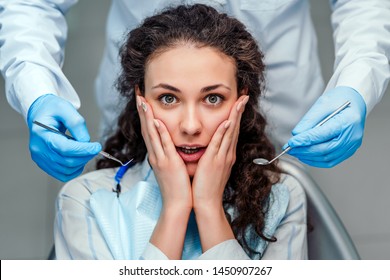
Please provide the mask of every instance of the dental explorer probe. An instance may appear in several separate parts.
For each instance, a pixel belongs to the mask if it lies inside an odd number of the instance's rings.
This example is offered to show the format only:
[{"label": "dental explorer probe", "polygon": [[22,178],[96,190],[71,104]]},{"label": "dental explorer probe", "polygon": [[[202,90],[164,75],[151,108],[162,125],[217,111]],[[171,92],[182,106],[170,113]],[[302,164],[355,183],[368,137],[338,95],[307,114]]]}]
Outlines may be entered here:
[{"label": "dental explorer probe", "polygon": [[[262,158],[257,158],[253,160],[253,163],[260,165],[267,165],[273,162],[280,157],[292,149],[290,146],[287,146],[282,152],[271,160],[270,161],[266,159]],[[315,126],[314,128],[321,126],[326,122],[337,114],[341,111],[345,109],[351,102],[349,101],[347,101],[337,109],[331,114]]]},{"label": "dental explorer probe", "polygon": [[[62,135],[71,140],[77,141],[76,139],[71,136],[67,135],[67,134],[57,130],[44,124],[37,121],[33,121],[33,123],[41,127],[51,131],[58,134]],[[101,151],[98,153],[107,158],[115,161],[119,163],[123,166],[127,166],[133,159],[129,160],[128,162],[124,163],[118,159],[104,151]]]}]

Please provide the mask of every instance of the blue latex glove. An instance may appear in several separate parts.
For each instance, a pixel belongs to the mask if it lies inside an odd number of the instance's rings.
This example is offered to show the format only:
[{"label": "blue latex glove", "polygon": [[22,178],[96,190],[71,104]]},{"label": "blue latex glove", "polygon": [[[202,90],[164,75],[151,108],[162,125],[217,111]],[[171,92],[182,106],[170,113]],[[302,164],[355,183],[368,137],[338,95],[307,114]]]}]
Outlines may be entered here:
[{"label": "blue latex glove", "polygon": [[[90,137],[84,120],[71,103],[59,97],[52,94],[47,94],[40,97],[30,106],[27,117],[27,122],[30,133],[30,140],[29,145],[31,156],[35,163],[48,174],[64,182],[76,177],[81,174],[87,162],[97,155],[102,148],[100,143],[90,143]],[[79,141],[72,140],[33,124],[35,120],[64,132],[68,129],[72,136]]]},{"label": "blue latex glove", "polygon": [[[353,155],[360,146],[363,138],[366,113],[366,105],[361,95],[353,89],[349,87],[338,87],[324,93],[316,102],[292,131],[293,137],[289,139],[288,144],[291,148],[289,154],[297,158],[301,161],[309,165],[316,167],[330,168],[340,163]],[[352,101],[349,106],[321,126],[313,128],[334,111],[346,101]],[[287,148],[287,144],[283,147]]]}]

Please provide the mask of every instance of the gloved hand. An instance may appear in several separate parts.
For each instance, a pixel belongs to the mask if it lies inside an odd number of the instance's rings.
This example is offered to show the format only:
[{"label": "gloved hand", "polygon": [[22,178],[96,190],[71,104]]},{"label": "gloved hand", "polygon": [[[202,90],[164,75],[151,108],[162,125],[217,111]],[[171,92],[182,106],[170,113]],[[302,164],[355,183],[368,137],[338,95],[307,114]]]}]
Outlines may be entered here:
[{"label": "gloved hand", "polygon": [[[340,163],[353,155],[360,146],[363,138],[366,113],[366,105],[361,95],[356,91],[349,87],[337,87],[324,93],[316,102],[292,131],[293,137],[289,139],[288,144],[292,148],[288,153],[301,161],[309,165],[316,167],[330,168]],[[350,105],[321,126],[314,128],[314,127],[339,107],[347,101],[351,101]],[[287,144],[283,147],[287,148]]]},{"label": "gloved hand", "polygon": [[[30,140],[29,145],[31,156],[36,164],[47,173],[57,179],[65,182],[81,174],[87,162],[100,152],[102,148],[100,143],[90,143],[90,137],[84,120],[71,103],[59,97],[52,94],[47,94],[40,97],[30,106],[27,117],[27,122],[30,133]],[[77,141],[71,140],[61,135],[54,133],[39,126],[33,123],[35,120],[64,132],[68,129],[71,134]]]}]

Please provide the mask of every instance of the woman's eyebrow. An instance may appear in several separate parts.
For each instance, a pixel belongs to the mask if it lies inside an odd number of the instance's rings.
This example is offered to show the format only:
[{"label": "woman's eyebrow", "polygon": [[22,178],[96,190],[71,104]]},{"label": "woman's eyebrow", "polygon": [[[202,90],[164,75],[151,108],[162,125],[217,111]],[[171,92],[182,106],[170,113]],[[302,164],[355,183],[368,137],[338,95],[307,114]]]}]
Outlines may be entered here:
[{"label": "woman's eyebrow", "polygon": [[[223,84],[217,84],[213,85],[207,86],[201,89],[202,94],[203,93],[211,91],[216,89],[220,87],[223,87],[231,91],[231,88]],[[152,89],[159,88],[161,88],[173,91],[174,92],[180,93],[181,91],[177,88],[168,84],[162,83],[161,83],[157,85],[152,87]]]},{"label": "woman's eyebrow", "polygon": [[169,90],[176,92],[180,92],[180,90],[170,85],[162,83],[161,83],[157,85],[152,87],[152,89],[159,88],[161,88]]},{"label": "woman's eyebrow", "polygon": [[208,92],[216,89],[220,87],[223,87],[229,90],[230,92],[231,88],[223,84],[214,84],[216,85],[212,85],[202,88],[201,91],[203,93]]}]

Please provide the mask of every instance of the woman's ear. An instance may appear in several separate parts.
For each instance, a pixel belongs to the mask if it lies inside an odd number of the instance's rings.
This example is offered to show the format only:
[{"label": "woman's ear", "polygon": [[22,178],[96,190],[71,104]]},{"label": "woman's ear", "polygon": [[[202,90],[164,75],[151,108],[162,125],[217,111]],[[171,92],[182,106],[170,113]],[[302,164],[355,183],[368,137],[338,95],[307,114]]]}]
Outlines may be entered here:
[{"label": "woman's ear", "polygon": [[239,96],[246,95],[248,95],[248,87],[245,87],[245,88],[241,90]]},{"label": "woman's ear", "polygon": [[135,85],[135,92],[136,96],[142,96],[140,89],[138,85]]}]

